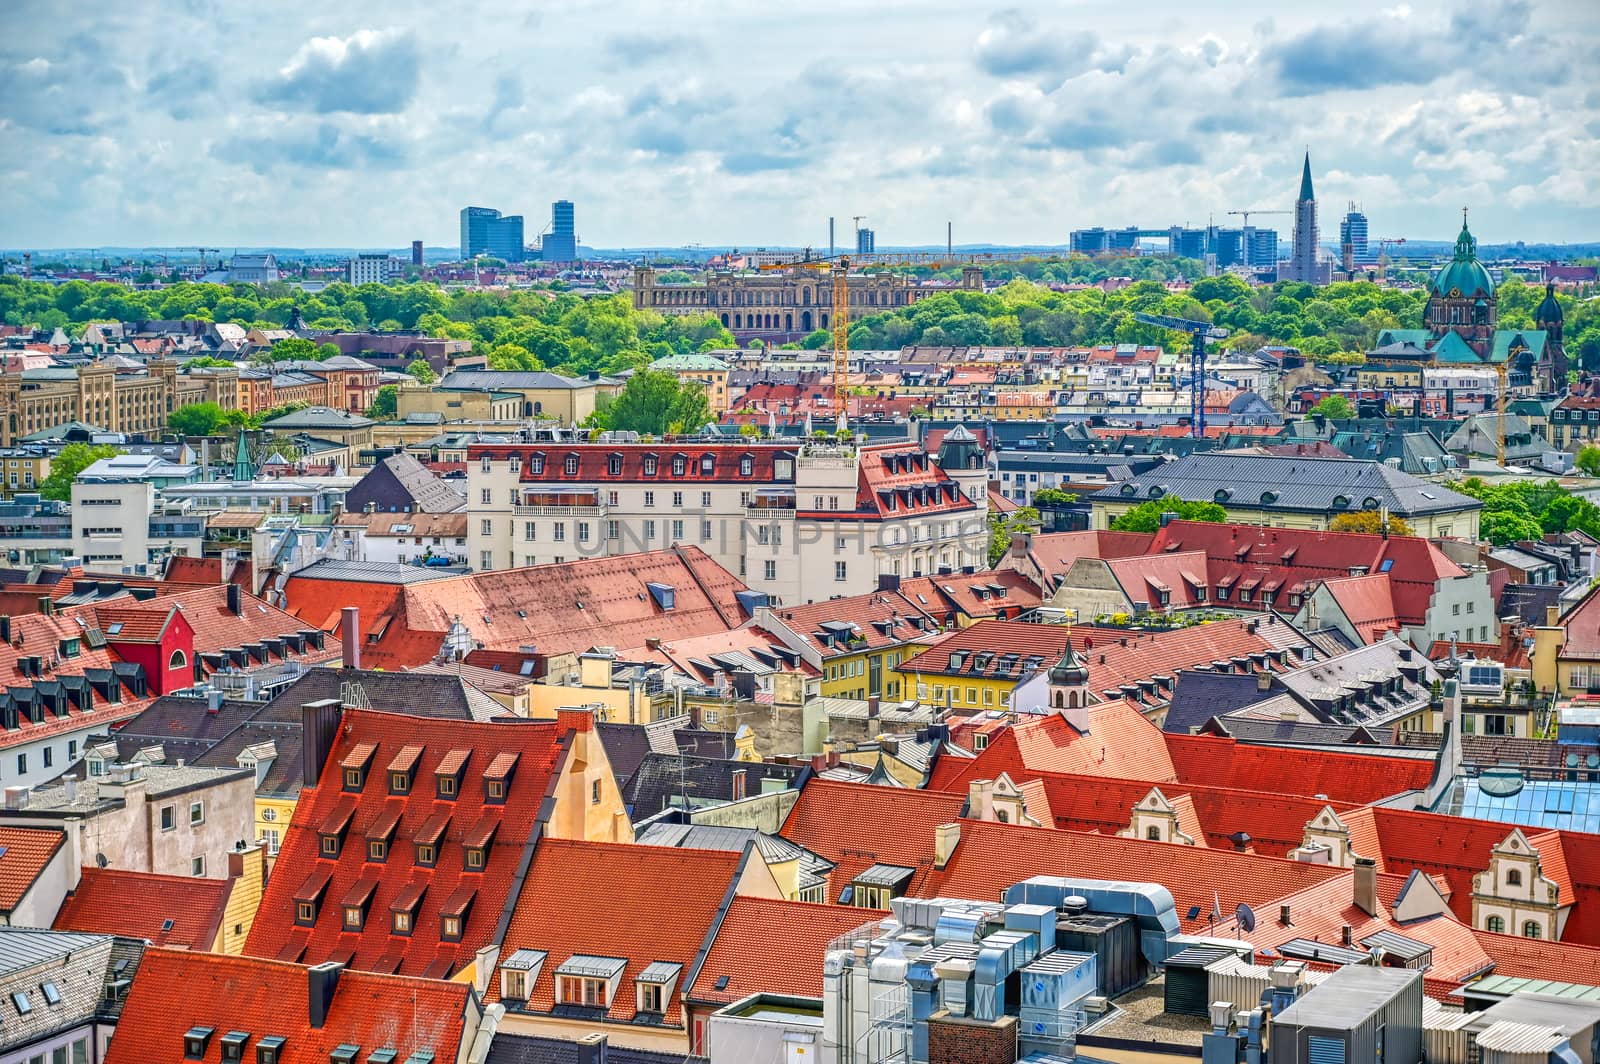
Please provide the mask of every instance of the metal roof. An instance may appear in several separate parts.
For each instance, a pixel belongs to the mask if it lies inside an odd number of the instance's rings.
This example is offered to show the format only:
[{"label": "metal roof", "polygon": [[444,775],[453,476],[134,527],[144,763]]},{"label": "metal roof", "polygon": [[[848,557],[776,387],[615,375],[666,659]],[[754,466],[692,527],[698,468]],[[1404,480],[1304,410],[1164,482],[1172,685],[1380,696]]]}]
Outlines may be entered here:
[{"label": "metal roof", "polygon": [[5,927],[0,929],[0,974],[9,974],[105,942],[110,936]]},{"label": "metal roof", "polygon": [[1361,939],[1360,944],[1370,949],[1381,948],[1387,953],[1399,957],[1408,962],[1424,957],[1432,952],[1433,946],[1428,943],[1409,938],[1396,932],[1383,930]]},{"label": "metal roof", "polygon": [[856,876],[854,882],[858,884],[888,886],[898,886],[909,880],[915,872],[915,868],[885,864],[874,864]]},{"label": "metal roof", "polygon": [[555,974],[610,979],[620,974],[627,965],[626,959],[585,955],[574,955],[557,967]]},{"label": "metal roof", "polygon": [[528,971],[541,967],[547,957],[547,952],[529,949],[519,949],[502,963],[504,969]]},{"label": "metal roof", "polygon": [[1310,1027],[1337,1030],[1350,1030],[1359,1026],[1387,1003],[1405,994],[1414,993],[1421,1005],[1423,972],[1413,969],[1349,965],[1332,972],[1316,991],[1297,1000],[1273,1019],[1275,1027]]},{"label": "metal roof", "polygon": [[1217,960],[1236,955],[1233,951],[1219,947],[1201,946],[1189,946],[1166,960],[1166,967],[1205,968]]},{"label": "metal roof", "polygon": [[1600,1004],[1600,986],[1503,975],[1489,975],[1468,985],[1473,995],[1509,995],[1534,993]]},{"label": "metal roof", "polygon": [[677,978],[683,968],[682,963],[655,961],[645,967],[637,976],[637,981],[644,983],[667,983]]},{"label": "metal roof", "polygon": [[1366,951],[1325,943],[1303,938],[1295,938],[1279,946],[1277,951],[1284,956],[1300,959],[1317,960],[1339,964],[1361,964],[1367,957]]}]

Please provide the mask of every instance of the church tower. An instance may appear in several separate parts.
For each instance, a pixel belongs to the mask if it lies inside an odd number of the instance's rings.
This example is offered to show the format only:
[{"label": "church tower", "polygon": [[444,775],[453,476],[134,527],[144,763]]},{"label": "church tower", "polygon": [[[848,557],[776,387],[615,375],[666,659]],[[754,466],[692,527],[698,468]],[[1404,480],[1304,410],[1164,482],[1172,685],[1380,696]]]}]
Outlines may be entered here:
[{"label": "church tower", "polygon": [[1315,284],[1327,283],[1329,278],[1323,277],[1318,259],[1319,234],[1316,202],[1309,161],[1309,151],[1304,160],[1301,185],[1296,205],[1291,257],[1284,272],[1283,279]]},{"label": "church tower", "polygon": [[1541,366],[1541,372],[1548,367],[1549,385],[1546,389],[1547,394],[1561,394],[1567,390],[1567,376],[1570,368],[1564,346],[1563,336],[1564,316],[1562,309],[1554,294],[1554,282],[1547,282],[1545,297],[1534,313],[1535,327],[1545,332],[1545,351]]},{"label": "church tower", "polygon": [[1456,242],[1453,259],[1433,279],[1424,313],[1424,323],[1436,340],[1444,338],[1447,333],[1455,333],[1482,359],[1488,359],[1493,345],[1497,319],[1495,286],[1488,272],[1476,258],[1476,241],[1469,230],[1464,209],[1463,226]]}]

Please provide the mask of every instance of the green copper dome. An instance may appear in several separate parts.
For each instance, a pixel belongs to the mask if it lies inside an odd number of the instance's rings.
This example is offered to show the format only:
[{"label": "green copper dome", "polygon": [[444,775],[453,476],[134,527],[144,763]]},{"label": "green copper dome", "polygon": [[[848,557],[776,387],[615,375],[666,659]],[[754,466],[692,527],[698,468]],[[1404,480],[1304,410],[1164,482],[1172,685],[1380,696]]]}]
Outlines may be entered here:
[{"label": "green copper dome", "polygon": [[1464,217],[1462,230],[1456,242],[1453,260],[1443,268],[1433,281],[1432,289],[1435,294],[1449,298],[1472,298],[1493,296],[1494,284],[1488,272],[1476,259],[1476,242],[1470,233]]}]

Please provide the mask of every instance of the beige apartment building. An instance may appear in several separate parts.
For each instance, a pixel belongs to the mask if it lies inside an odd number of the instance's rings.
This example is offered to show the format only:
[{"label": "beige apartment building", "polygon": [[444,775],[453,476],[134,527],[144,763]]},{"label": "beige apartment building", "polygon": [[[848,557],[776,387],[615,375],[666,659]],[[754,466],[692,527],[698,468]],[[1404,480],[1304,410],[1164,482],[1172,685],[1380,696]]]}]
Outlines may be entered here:
[{"label": "beige apartment building", "polygon": [[776,602],[796,604],[874,591],[881,573],[910,577],[987,565],[987,473],[977,449],[958,438],[935,458],[913,444],[858,446],[854,443],[761,441],[628,443],[552,441],[511,445],[482,444],[469,447],[468,559],[479,570],[527,566],[693,544]]}]

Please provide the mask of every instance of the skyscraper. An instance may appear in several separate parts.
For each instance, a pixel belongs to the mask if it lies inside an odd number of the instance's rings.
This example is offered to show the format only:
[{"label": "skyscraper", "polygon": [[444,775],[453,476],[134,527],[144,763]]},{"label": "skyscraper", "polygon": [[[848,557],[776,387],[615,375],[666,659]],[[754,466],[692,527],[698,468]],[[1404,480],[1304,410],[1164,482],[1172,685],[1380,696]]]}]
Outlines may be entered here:
[{"label": "skyscraper", "polygon": [[1317,284],[1327,283],[1330,277],[1324,276],[1318,260],[1319,235],[1316,203],[1309,161],[1309,151],[1305,156],[1301,185],[1295,208],[1295,218],[1291,256],[1280,273],[1281,279]]},{"label": "skyscraper", "polygon": [[461,256],[464,261],[482,254],[509,262],[521,262],[525,258],[523,237],[524,229],[522,216],[502,216],[497,209],[478,207],[467,207],[462,209],[460,216],[461,236]]},{"label": "skyscraper", "polygon": [[1351,247],[1354,261],[1360,263],[1371,262],[1372,258],[1369,253],[1368,230],[1368,220],[1353,201],[1340,224],[1340,243],[1342,249],[1346,244]]},{"label": "skyscraper", "polygon": [[573,262],[577,260],[575,221],[575,210],[572,201],[560,200],[552,203],[552,218],[550,232],[543,238],[541,259],[547,262]]},{"label": "skyscraper", "polygon": [[857,254],[871,254],[875,252],[875,231],[869,228],[860,228],[856,230],[857,244],[856,250]]}]

